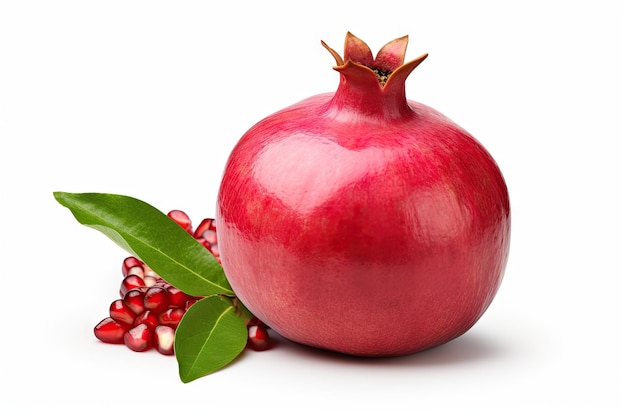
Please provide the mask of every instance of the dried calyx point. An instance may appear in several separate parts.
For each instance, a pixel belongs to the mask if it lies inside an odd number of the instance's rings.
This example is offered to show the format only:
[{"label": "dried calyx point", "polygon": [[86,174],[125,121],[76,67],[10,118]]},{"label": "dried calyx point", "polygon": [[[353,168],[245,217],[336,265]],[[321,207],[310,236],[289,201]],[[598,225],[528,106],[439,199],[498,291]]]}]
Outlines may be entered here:
[{"label": "dried calyx point", "polygon": [[403,82],[410,72],[422,62],[429,54],[424,54],[416,59],[404,64],[405,55],[408,42],[408,35],[393,40],[389,42],[382,47],[374,58],[370,48],[365,42],[348,31],[345,41],[343,58],[333,49],[328,46],[324,41],[321,41],[322,45],[329,51],[336,61],[335,69],[341,73],[352,66],[360,67],[370,72],[375,78],[382,89],[391,80],[396,72],[402,73],[405,75],[400,77]]}]

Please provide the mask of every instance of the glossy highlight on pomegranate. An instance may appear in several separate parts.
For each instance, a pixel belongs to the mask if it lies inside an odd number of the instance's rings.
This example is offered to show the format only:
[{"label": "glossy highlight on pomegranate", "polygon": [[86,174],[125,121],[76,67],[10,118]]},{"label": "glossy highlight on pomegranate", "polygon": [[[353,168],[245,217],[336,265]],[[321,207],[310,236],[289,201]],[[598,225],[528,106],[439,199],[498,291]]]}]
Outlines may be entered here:
[{"label": "glossy highlight on pomegranate", "polygon": [[216,217],[221,263],[236,294],[255,316],[286,338],[302,344],[358,356],[389,356],[409,354],[436,346],[460,336],[473,326],[490,305],[502,280],[509,249],[511,220],[507,186],[495,161],[477,140],[438,111],[405,97],[405,80],[428,55],[403,63],[409,37],[402,37],[385,44],[375,57],[363,41],[348,32],[343,57],[322,42],[335,59],[340,78],[336,92],[316,95],[275,113],[255,124],[238,142],[227,161],[218,196]]}]

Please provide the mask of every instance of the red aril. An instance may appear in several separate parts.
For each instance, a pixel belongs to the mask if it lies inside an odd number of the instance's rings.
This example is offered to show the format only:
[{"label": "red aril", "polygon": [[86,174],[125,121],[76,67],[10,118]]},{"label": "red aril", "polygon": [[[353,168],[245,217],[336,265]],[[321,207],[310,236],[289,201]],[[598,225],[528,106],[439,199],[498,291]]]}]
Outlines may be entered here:
[{"label": "red aril", "polygon": [[147,310],[142,313],[136,316],[132,324],[133,328],[140,324],[146,324],[149,329],[153,329],[160,324],[158,319],[157,313]]},{"label": "red aril", "polygon": [[175,308],[170,308],[166,310],[159,314],[158,319],[160,324],[166,325],[171,327],[176,328],[180,322],[186,310],[181,308],[173,307]]},{"label": "red aril", "polygon": [[227,161],[217,200],[217,233],[221,263],[237,296],[257,316],[278,333],[299,343],[355,355],[382,356],[406,354],[430,348],[460,336],[475,324],[493,300],[504,273],[510,241],[510,209],[506,184],[494,159],[476,139],[436,110],[405,97],[405,80],[427,55],[404,64],[407,36],[387,43],[374,58],[367,44],[348,32],[343,57],[324,44],[335,59],[340,78],[337,92],[317,95],[282,110],[257,123],[241,138]]},{"label": "red aril", "polygon": [[192,222],[188,215],[184,212],[180,210],[172,210],[166,215],[173,220],[180,226],[188,232],[193,234]]},{"label": "red aril", "polygon": [[193,234],[193,236],[197,239],[201,238],[204,233],[208,230],[212,230],[215,231],[215,220],[210,218],[204,218],[200,223],[196,229]]},{"label": "red aril", "polygon": [[146,275],[144,278],[145,286],[148,287],[158,286],[161,283],[152,275]]},{"label": "red aril", "polygon": [[145,351],[151,348],[153,343],[153,335],[152,330],[146,323],[141,323],[124,333],[123,340],[125,345],[130,349],[134,351],[141,352]]},{"label": "red aril", "polygon": [[156,286],[147,289],[144,295],[144,306],[146,309],[156,313],[159,313],[165,310],[169,307],[170,303],[168,296],[168,290],[162,287]]},{"label": "red aril", "polygon": [[191,299],[186,302],[184,310],[186,311],[187,310],[198,300],[196,299]]},{"label": "red aril", "polygon": [[168,307],[185,307],[188,300],[192,299],[188,294],[173,286],[169,286],[166,288],[167,296],[169,303]]},{"label": "red aril", "polygon": [[143,269],[144,263],[140,260],[137,258],[133,256],[129,256],[123,260],[122,267],[122,273],[125,278],[130,273],[129,271],[133,268],[138,267]]},{"label": "red aril", "polygon": [[252,325],[248,327],[248,337],[247,346],[252,349],[257,351],[261,351],[266,350],[270,347],[270,339],[269,334],[267,330],[264,325]]},{"label": "red aril", "polygon": [[104,343],[120,344],[124,342],[124,333],[128,330],[128,326],[122,323],[118,322],[114,319],[109,316],[101,321],[95,326],[94,331],[95,336]]},{"label": "red aril", "polygon": [[145,293],[145,288],[135,288],[129,291],[124,295],[123,300],[126,305],[132,310],[135,315],[139,315],[145,311],[144,299]]},{"label": "red aril", "polygon": [[166,355],[173,355],[174,353],[175,330],[169,326],[159,325],[154,330],[154,343],[156,348],[159,353]]},{"label": "red aril", "polygon": [[136,275],[127,275],[122,281],[120,285],[120,294],[123,298],[127,292],[133,289],[144,287],[146,286],[144,279]]},{"label": "red aril", "polygon": [[135,319],[136,314],[121,298],[112,302],[110,306],[109,313],[110,317],[114,319],[118,322],[127,324],[128,325],[132,325]]},{"label": "red aril", "polygon": [[144,281],[149,278],[153,279],[157,282],[163,282],[163,279],[154,272],[149,266],[145,265],[144,268]]},{"label": "red aril", "polygon": [[201,243],[215,256],[218,261],[220,261],[219,252],[217,243],[216,224],[215,219],[207,218],[203,219],[194,232],[193,236]]}]

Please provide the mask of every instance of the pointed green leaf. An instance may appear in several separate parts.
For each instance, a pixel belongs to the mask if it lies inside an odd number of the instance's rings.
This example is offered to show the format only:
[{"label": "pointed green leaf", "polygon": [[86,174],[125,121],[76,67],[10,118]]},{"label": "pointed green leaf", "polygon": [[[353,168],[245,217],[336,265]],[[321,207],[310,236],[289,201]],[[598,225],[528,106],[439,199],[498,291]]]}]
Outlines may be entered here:
[{"label": "pointed green leaf", "polygon": [[193,304],[185,314],[176,330],[174,349],[179,367],[180,379],[186,383],[207,375],[228,365],[242,352],[246,345],[248,334],[245,322],[238,314],[231,298],[215,295],[200,300]]},{"label": "pointed green leaf", "polygon": [[59,203],[69,209],[80,223],[103,233],[125,250],[141,259],[165,280],[188,294],[196,296],[206,296],[216,294],[234,295],[219,262],[199,242],[166,215],[147,203],[131,197],[114,194],[94,193],[76,193],[54,192],[54,196]]}]

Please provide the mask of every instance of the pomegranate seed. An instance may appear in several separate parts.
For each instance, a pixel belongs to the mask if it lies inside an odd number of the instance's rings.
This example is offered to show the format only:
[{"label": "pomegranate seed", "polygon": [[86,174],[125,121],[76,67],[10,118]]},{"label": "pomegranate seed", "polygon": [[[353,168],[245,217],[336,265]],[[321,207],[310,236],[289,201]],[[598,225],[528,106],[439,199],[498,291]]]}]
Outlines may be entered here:
[{"label": "pomegranate seed", "polygon": [[158,352],[165,355],[174,355],[174,350],[175,330],[168,326],[164,325],[160,325],[155,327],[154,332],[155,346]]},{"label": "pomegranate seed", "polygon": [[172,286],[168,286],[166,289],[168,296],[169,302],[169,306],[172,307],[184,308],[189,298],[187,294],[176,287]]},{"label": "pomegranate seed", "polygon": [[141,266],[135,266],[130,268],[129,267],[127,274],[124,276],[135,275],[141,278],[144,278],[144,268]]},{"label": "pomegranate seed", "polygon": [[201,236],[200,238],[196,238],[196,240],[200,243],[208,250],[212,249],[211,248],[211,244],[203,238]]},{"label": "pomegranate seed", "polygon": [[129,348],[134,351],[140,352],[148,350],[152,347],[153,339],[153,335],[151,330],[145,323],[141,323],[125,332],[123,336],[123,340],[125,345]]},{"label": "pomegranate seed", "polygon": [[247,346],[256,351],[260,351],[267,350],[270,346],[270,338],[266,328],[262,325],[253,325],[248,328],[248,341]]},{"label": "pomegranate seed", "polygon": [[157,280],[154,276],[149,275],[144,277],[145,286],[147,287],[151,287],[156,285],[158,281]]},{"label": "pomegranate seed", "polygon": [[192,223],[188,215],[184,212],[180,210],[172,210],[166,215],[169,217],[189,233],[193,233]]},{"label": "pomegranate seed", "polygon": [[128,325],[132,325],[136,315],[132,309],[121,299],[118,299],[111,303],[109,311],[110,317],[117,321]]},{"label": "pomegranate seed", "polygon": [[145,268],[144,271],[144,279],[148,278],[152,278],[156,280],[157,281],[163,281],[163,279],[151,269],[149,268]]},{"label": "pomegranate seed", "polygon": [[131,325],[134,327],[138,326],[140,324],[146,324],[150,329],[154,329],[159,323],[159,319],[155,313],[150,311],[145,311],[136,317]]},{"label": "pomegranate seed", "polygon": [[167,290],[171,285],[164,281],[157,281],[154,285],[153,287],[156,287],[161,288]]},{"label": "pomegranate seed", "polygon": [[120,344],[124,342],[124,333],[128,330],[128,326],[118,322],[114,318],[108,317],[101,321],[95,326],[94,331],[95,336],[101,341],[107,343],[116,344]]},{"label": "pomegranate seed", "polygon": [[202,239],[203,238],[209,243],[212,245],[216,245],[217,243],[217,236],[216,231],[212,230],[208,229],[210,230],[206,230],[202,235]]},{"label": "pomegranate seed", "polygon": [[208,230],[209,230],[213,227],[212,231],[213,229],[214,231],[213,219],[209,218],[204,218],[206,219],[203,219],[194,232],[193,236],[197,239],[202,237],[203,233]]},{"label": "pomegranate seed", "polygon": [[145,294],[141,289],[135,288],[127,292],[123,299],[124,303],[137,315],[141,314],[145,310],[144,299]]},{"label": "pomegranate seed", "polygon": [[173,328],[176,328],[180,322],[186,310],[179,308],[170,308],[162,312],[158,317],[160,324],[169,326]]},{"label": "pomegranate seed", "polygon": [[186,312],[198,299],[195,299],[195,298],[187,301],[184,309],[185,309]]},{"label": "pomegranate seed", "polygon": [[168,291],[164,288],[158,286],[154,286],[147,290],[144,296],[144,307],[147,309],[156,313],[160,313],[168,308],[170,303],[168,297]]},{"label": "pomegranate seed", "polygon": [[159,286],[163,288],[167,288],[168,287],[172,285],[170,284],[166,281],[160,277],[158,277],[157,276],[155,285]]},{"label": "pomegranate seed", "polygon": [[126,294],[126,293],[132,289],[140,288],[141,287],[145,287],[145,280],[140,277],[136,275],[127,275],[122,281],[120,288],[120,294],[123,298]]},{"label": "pomegranate seed", "polygon": [[122,273],[125,278],[129,274],[129,270],[134,267],[143,267],[144,263],[142,261],[137,258],[133,256],[128,256],[130,257],[125,258],[122,265]]}]

